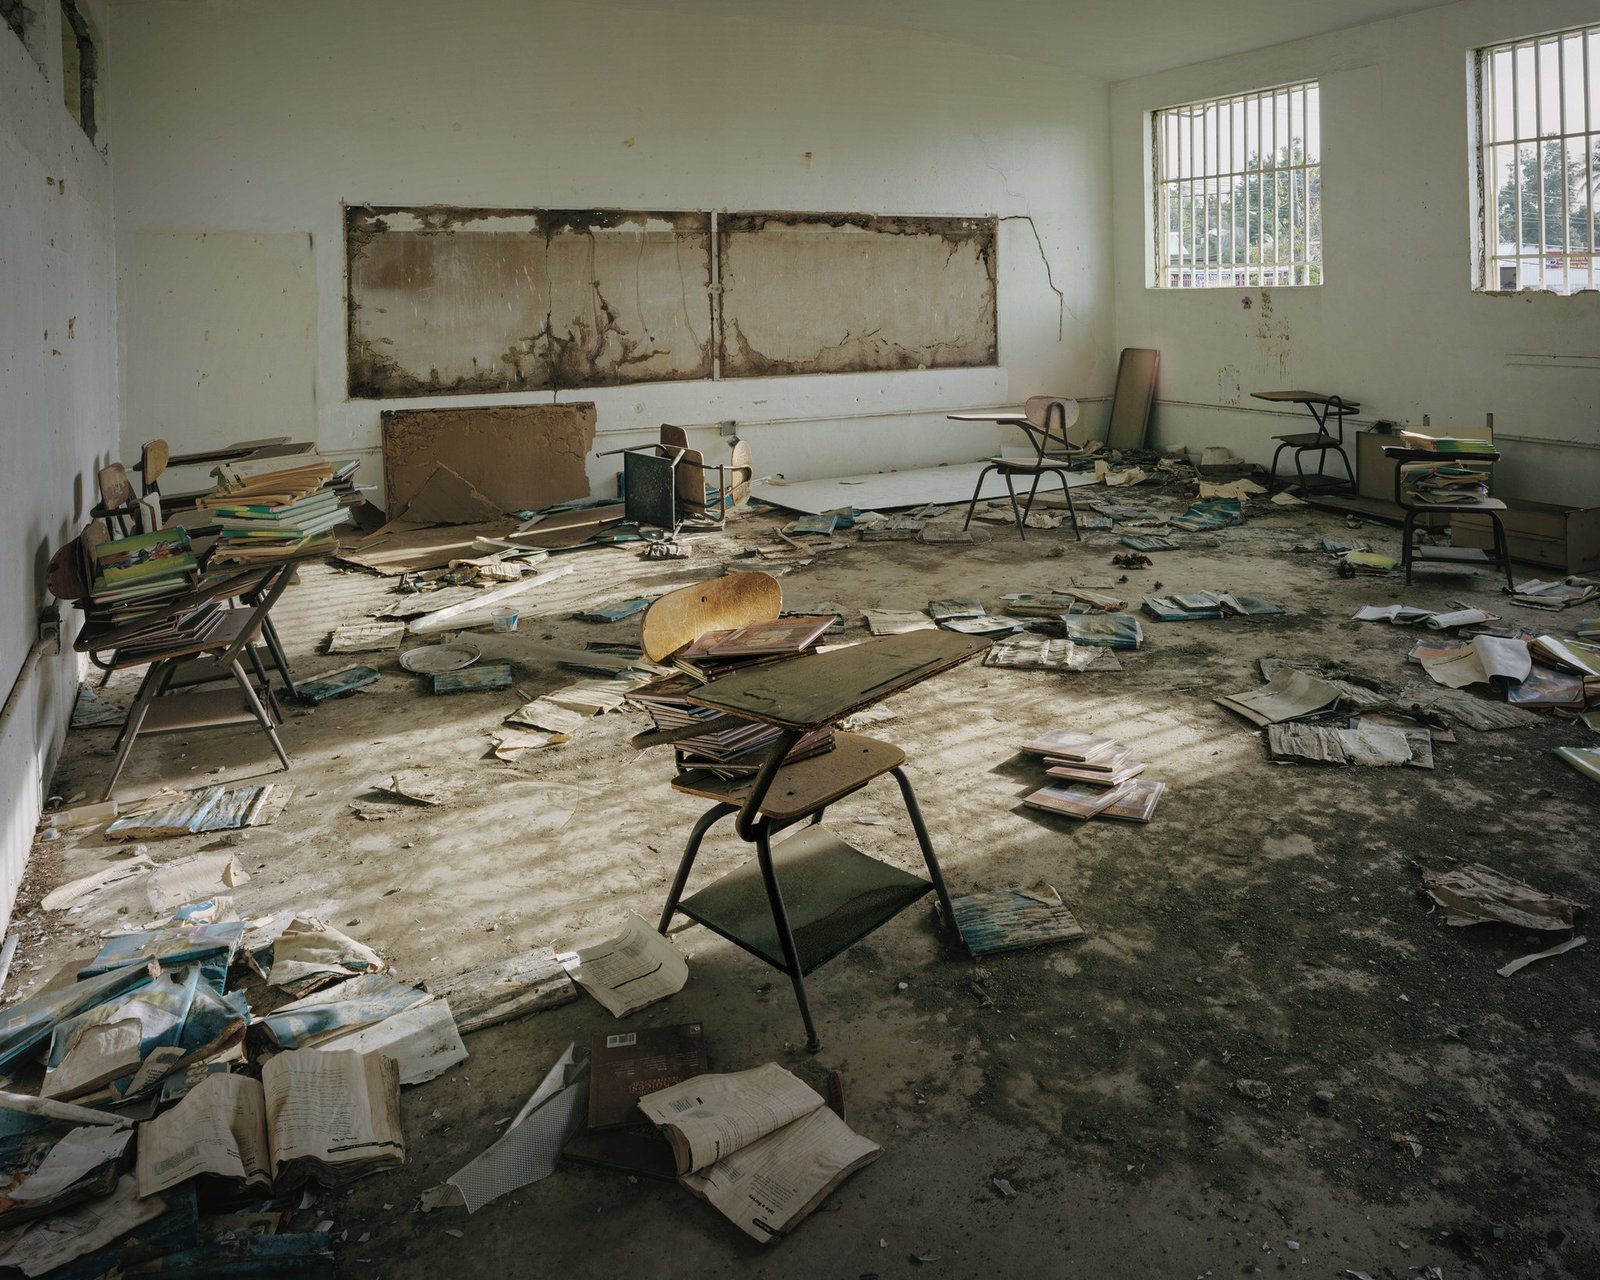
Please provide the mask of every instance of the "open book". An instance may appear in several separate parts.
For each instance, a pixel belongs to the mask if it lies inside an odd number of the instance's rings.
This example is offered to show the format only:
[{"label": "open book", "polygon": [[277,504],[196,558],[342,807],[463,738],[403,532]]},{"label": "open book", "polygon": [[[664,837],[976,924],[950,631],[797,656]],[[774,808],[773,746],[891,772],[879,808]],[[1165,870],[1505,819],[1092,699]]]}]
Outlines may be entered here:
[{"label": "open book", "polygon": [[340,1185],[367,1174],[403,1164],[405,1155],[400,1123],[398,1070],[394,1061],[376,1054],[304,1050],[279,1053],[265,1064],[260,1082],[238,1074],[208,1075],[169,1111],[139,1126],[136,1174],[140,1196],[149,1196],[198,1175],[209,1174],[263,1188],[280,1188],[311,1177],[326,1185]]},{"label": "open book", "polygon": [[849,1174],[878,1158],[880,1147],[852,1131],[812,1088],[775,1063],[742,1072],[702,1075],[648,1095],[638,1101],[640,1109],[663,1130],[673,1148],[681,1183],[718,1209],[753,1238],[766,1243],[802,1220]]}]

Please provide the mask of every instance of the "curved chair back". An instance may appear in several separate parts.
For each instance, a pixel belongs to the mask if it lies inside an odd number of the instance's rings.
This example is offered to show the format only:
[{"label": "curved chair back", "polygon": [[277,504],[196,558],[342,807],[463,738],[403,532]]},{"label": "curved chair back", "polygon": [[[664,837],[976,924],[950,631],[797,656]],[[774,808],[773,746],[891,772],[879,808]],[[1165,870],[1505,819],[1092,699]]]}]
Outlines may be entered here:
[{"label": "curved chair back", "polygon": [[775,620],[781,611],[781,587],[776,579],[763,572],[732,573],[662,595],[645,611],[641,623],[641,645],[645,657],[651,661],[662,660],[708,631],[736,628],[755,622]]},{"label": "curved chair back", "polygon": [[1080,418],[1080,408],[1075,399],[1065,397],[1035,396],[1025,400],[1023,411],[1030,423],[1042,429],[1045,438],[1040,453],[1061,452],[1074,446],[1075,442],[1069,438],[1069,430]]},{"label": "curved chair back", "polygon": [[160,477],[168,467],[169,453],[167,442],[158,439],[147,442],[141,448],[141,486],[143,494],[147,495],[157,490]]}]

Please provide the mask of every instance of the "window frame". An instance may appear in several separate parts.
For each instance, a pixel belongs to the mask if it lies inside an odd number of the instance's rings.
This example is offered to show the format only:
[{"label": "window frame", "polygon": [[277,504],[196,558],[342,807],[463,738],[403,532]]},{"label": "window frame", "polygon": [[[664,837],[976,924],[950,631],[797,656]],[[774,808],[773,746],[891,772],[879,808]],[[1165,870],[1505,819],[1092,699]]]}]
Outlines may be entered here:
[{"label": "window frame", "polygon": [[[1600,290],[1600,239],[1594,222],[1600,213],[1600,23],[1589,23],[1475,47],[1469,55],[1472,187],[1474,237],[1472,285],[1475,292],[1499,295],[1526,293],[1566,296]],[[1563,191],[1568,193],[1561,212],[1560,238],[1552,244],[1547,238],[1551,213],[1545,189],[1550,146],[1556,147]],[[1588,193],[1585,236],[1573,246],[1572,156],[1569,148],[1576,141],[1581,147],[1577,158]],[[1501,151],[1510,151],[1506,185],[1513,187],[1512,210],[1516,239],[1506,243],[1501,236]],[[1556,53],[1555,132],[1547,129],[1542,49],[1554,46]],[[1582,128],[1569,128],[1570,103],[1568,41],[1575,39],[1579,49],[1576,72],[1582,79],[1577,89],[1583,115]],[[1524,135],[1521,51],[1530,51],[1533,77],[1532,133]],[[1526,165],[1531,161],[1540,187],[1532,215],[1538,239],[1531,245],[1525,241],[1530,213],[1525,204]],[[1497,59],[1506,56],[1511,73],[1509,107],[1499,105]],[[1496,118],[1509,114],[1510,136],[1502,136]],[[1558,284],[1550,284],[1552,269],[1559,273]],[[1525,273],[1531,263],[1535,277],[1531,282]]]},{"label": "window frame", "polygon": [[[1314,288],[1326,282],[1321,215],[1321,84],[1316,77],[1307,77],[1276,85],[1230,93],[1154,109],[1147,114],[1150,173],[1149,205],[1152,220],[1147,287],[1164,291],[1270,287]],[[1269,181],[1273,192],[1274,224],[1283,205],[1287,203],[1287,237],[1271,236],[1273,261],[1262,261],[1263,226],[1256,226],[1252,245],[1252,211],[1259,223]],[[1172,236],[1184,236],[1183,222],[1189,223],[1188,254],[1172,252]],[[1179,228],[1172,227],[1172,201],[1188,198],[1189,206],[1178,213]],[[1169,132],[1168,120],[1188,120],[1186,158],[1182,126]],[[1207,214],[1199,220],[1192,216],[1198,194]],[[1227,184],[1227,223],[1222,223],[1223,184]],[[1270,136],[1270,163],[1262,162],[1262,153]],[[1284,103],[1282,132],[1278,118],[1280,98]],[[1290,243],[1287,256],[1281,252],[1284,238]],[[1293,245],[1297,236],[1304,248],[1298,253]],[[1177,155],[1168,155],[1175,137]],[[1256,208],[1250,207],[1253,183]],[[1216,111],[1216,123],[1205,117]],[[1197,260],[1203,247],[1206,261]]]}]

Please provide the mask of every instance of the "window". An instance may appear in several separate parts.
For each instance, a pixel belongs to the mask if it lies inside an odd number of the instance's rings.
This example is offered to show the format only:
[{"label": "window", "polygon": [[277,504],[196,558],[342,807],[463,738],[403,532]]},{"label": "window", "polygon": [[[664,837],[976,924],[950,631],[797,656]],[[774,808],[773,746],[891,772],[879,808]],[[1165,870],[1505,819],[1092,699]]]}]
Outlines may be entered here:
[{"label": "window", "polygon": [[1152,114],[1154,175],[1154,285],[1163,288],[1241,287],[1320,284],[1323,280],[1321,241],[1319,85],[1310,82],[1164,109]]},{"label": "window", "polygon": [[98,78],[98,62],[97,51],[88,25],[73,0],[61,0],[61,20],[63,97],[66,106],[88,137],[93,140],[96,135],[95,95]]},{"label": "window", "polygon": [[1476,285],[1486,291],[1538,290],[1563,294],[1600,287],[1600,272],[1595,265],[1596,237],[1594,219],[1600,200],[1600,25],[1483,48],[1475,54],[1478,136],[1477,154],[1480,252]]}]

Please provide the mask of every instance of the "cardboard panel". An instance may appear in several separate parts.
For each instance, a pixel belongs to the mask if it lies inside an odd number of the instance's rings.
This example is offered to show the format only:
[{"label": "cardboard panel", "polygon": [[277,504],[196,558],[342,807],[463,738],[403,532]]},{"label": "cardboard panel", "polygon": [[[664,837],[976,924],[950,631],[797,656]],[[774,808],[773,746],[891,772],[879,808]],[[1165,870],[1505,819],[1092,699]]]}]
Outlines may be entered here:
[{"label": "cardboard panel", "polygon": [[593,402],[566,404],[383,411],[381,419],[387,510],[400,512],[442,463],[505,511],[528,509],[586,497],[590,494],[584,459],[593,444],[596,416]]}]

